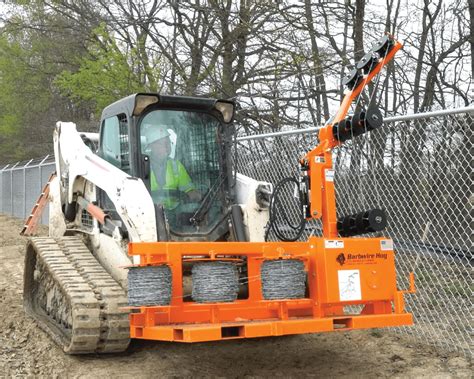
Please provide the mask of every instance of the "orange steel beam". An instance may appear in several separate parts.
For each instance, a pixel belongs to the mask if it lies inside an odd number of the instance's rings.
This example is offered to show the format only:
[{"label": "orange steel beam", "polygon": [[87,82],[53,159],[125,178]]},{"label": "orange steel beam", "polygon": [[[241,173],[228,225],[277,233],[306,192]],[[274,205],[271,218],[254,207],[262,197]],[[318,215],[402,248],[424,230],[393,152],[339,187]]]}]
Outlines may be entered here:
[{"label": "orange steel beam", "polygon": [[[149,327],[131,326],[131,338],[180,342],[190,343],[243,338],[251,338],[325,332],[386,327],[404,326],[412,324],[411,314],[396,314],[394,315],[369,315],[322,318],[318,319],[310,318],[303,318],[292,320],[277,320],[253,321],[213,324],[160,325]],[[136,318],[132,317],[133,322]]]},{"label": "orange steel beam", "polygon": [[325,151],[341,144],[333,138],[332,129],[333,125],[344,119],[348,112],[352,103],[360,94],[367,84],[369,84],[376,75],[380,72],[382,68],[392,60],[395,55],[403,46],[399,41],[395,41],[395,43],[384,59],[380,58],[378,64],[367,74],[363,76],[362,80],[354,89],[347,92],[331,124],[330,124],[319,130],[319,144],[314,150],[308,153],[308,155],[321,155]]},{"label": "orange steel beam", "polygon": [[[212,242],[177,242],[129,243],[129,254],[141,257],[139,266],[160,265],[165,264],[170,267],[172,275],[172,297],[170,305],[134,307],[130,317],[131,337],[138,338],[186,342],[206,341],[233,338],[242,338],[378,327],[408,325],[413,324],[412,315],[404,310],[403,291],[397,291],[393,249],[386,238],[343,238],[332,240],[313,236],[306,242]],[[247,269],[247,295],[229,303],[197,303],[186,297],[183,284],[183,262],[200,259],[204,260],[239,259]],[[263,297],[261,277],[261,266],[264,261],[273,259],[299,259],[304,262],[307,275],[307,295],[300,299],[267,300]],[[353,297],[346,297],[342,275],[349,273],[357,274],[354,283],[357,288]],[[346,309],[347,305],[359,305],[363,309],[359,314],[352,314]]]},{"label": "orange steel beam", "polygon": [[308,174],[310,181],[310,214],[313,219],[322,219],[323,231],[323,235],[328,238],[337,238],[338,234],[337,227],[336,204],[334,184],[334,173],[332,165],[332,149],[341,144],[333,137],[333,125],[344,119],[353,101],[357,98],[368,83],[380,72],[382,68],[392,60],[397,51],[404,46],[399,42],[394,40],[394,44],[384,59],[379,57],[379,61],[369,74],[363,76],[362,80],[354,89],[347,92],[336,115],[331,123],[319,130],[319,144],[300,161],[309,167]]}]

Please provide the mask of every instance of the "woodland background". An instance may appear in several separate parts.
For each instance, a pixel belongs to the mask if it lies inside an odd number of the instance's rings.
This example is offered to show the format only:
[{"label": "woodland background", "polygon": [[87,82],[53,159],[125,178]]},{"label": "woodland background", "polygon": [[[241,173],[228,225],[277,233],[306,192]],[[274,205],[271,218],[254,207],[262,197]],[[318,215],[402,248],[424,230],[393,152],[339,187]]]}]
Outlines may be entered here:
[{"label": "woodland background", "polygon": [[[170,94],[233,98],[238,102],[237,127],[241,135],[320,126],[334,114],[343,95],[342,78],[385,31],[395,35],[405,46],[361,99],[362,104],[375,95],[383,116],[402,115],[433,110],[472,106],[474,69],[474,0],[341,0],[337,1],[161,0],[0,0],[0,165],[52,154],[52,129],[58,120],[76,122],[81,131],[98,131],[101,109],[110,103],[137,91],[154,91]],[[472,235],[474,124],[472,112],[386,123],[383,127],[346,142],[334,152],[339,217],[374,208],[385,209],[389,219],[385,234],[393,239],[396,247],[399,288],[407,288],[408,272],[415,272],[418,294],[407,299],[407,306],[417,317],[413,335],[472,355]],[[257,179],[276,183],[284,177],[298,175],[298,157],[316,143],[316,133],[238,142],[237,171]],[[20,167],[0,172],[0,194],[11,206],[2,205],[3,211],[14,210],[14,199],[22,199],[27,187],[21,180],[35,177]],[[306,233],[318,233],[316,222]],[[294,191],[287,198],[295,200]]]},{"label": "woodland background", "polygon": [[402,114],[469,105],[472,101],[474,69],[474,0],[419,0],[267,1],[233,0],[186,1],[170,0],[20,0],[0,2],[0,164],[44,155],[52,152],[52,130],[56,121],[75,121],[82,131],[97,131],[102,108],[113,101],[138,91],[155,91],[169,94],[235,98],[239,104],[237,124],[242,134],[301,128],[322,124],[334,113],[343,94],[341,79],[385,31],[391,33],[404,43],[404,49],[388,67],[381,84],[387,89],[380,92],[379,105],[384,115]]}]

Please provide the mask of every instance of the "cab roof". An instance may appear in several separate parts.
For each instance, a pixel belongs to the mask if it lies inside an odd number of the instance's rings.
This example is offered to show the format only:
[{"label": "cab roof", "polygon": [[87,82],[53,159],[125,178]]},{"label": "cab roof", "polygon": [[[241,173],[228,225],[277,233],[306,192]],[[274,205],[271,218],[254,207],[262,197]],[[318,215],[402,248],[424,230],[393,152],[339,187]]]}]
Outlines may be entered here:
[{"label": "cab roof", "polygon": [[234,113],[235,105],[234,101],[230,100],[196,97],[183,96],[163,95],[156,93],[136,93],[121,99],[107,106],[103,111],[101,116],[101,120],[121,113],[125,113],[130,116],[139,116],[147,106],[154,104],[164,108],[187,109],[192,109],[208,111],[217,110],[223,115],[224,122],[228,123],[232,121]]}]

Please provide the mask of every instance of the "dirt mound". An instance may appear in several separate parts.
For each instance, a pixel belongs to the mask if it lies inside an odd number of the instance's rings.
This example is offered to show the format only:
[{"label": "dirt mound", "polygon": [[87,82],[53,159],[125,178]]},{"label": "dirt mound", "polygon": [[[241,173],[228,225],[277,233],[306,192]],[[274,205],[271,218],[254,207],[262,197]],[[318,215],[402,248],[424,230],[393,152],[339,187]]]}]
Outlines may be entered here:
[{"label": "dirt mound", "polygon": [[[19,236],[23,221],[0,215],[0,320],[0,377],[36,376],[43,377],[112,377],[203,376],[238,377],[251,376],[268,377],[272,376],[371,377],[472,377],[472,364],[467,359],[458,355],[438,352],[433,348],[386,330],[345,332],[246,340],[232,340],[215,343],[183,344],[134,340],[126,353],[107,356],[67,356],[25,315],[22,305],[22,279],[24,250],[26,238]],[[45,227],[40,232],[47,233]]]}]

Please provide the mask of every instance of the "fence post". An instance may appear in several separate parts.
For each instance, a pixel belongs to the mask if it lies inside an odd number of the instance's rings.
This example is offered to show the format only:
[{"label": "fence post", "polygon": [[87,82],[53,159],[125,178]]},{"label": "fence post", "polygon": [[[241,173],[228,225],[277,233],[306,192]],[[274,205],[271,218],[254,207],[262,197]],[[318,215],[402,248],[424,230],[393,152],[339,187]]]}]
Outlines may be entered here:
[{"label": "fence post", "polygon": [[[42,171],[43,173],[42,167],[44,162],[48,159],[50,155],[48,153],[39,164],[38,166],[39,170],[39,193],[41,193],[44,185],[42,182]],[[41,216],[41,223],[43,223],[44,219],[44,211],[43,214]]]},{"label": "fence post", "polygon": [[14,209],[13,192],[13,171],[20,162],[16,162],[10,169],[10,193],[11,215],[15,214],[14,213]]},{"label": "fence post", "polygon": [[11,165],[9,164],[8,164],[4,166],[0,172],[1,178],[1,186],[0,190],[2,195],[1,194],[0,200],[1,198],[0,210],[2,213],[5,212],[5,195],[3,194],[4,176],[5,173],[7,168]]},{"label": "fence post", "polygon": [[26,206],[26,169],[29,164],[34,160],[32,159],[31,159],[24,165],[23,170],[23,204],[23,218],[26,218],[26,211],[27,213]]},{"label": "fence post", "polygon": [[39,179],[40,177],[39,184],[39,190],[41,191],[43,186],[42,179],[42,166],[44,162],[48,159],[50,155],[48,153],[39,164],[38,166],[39,170]]}]

